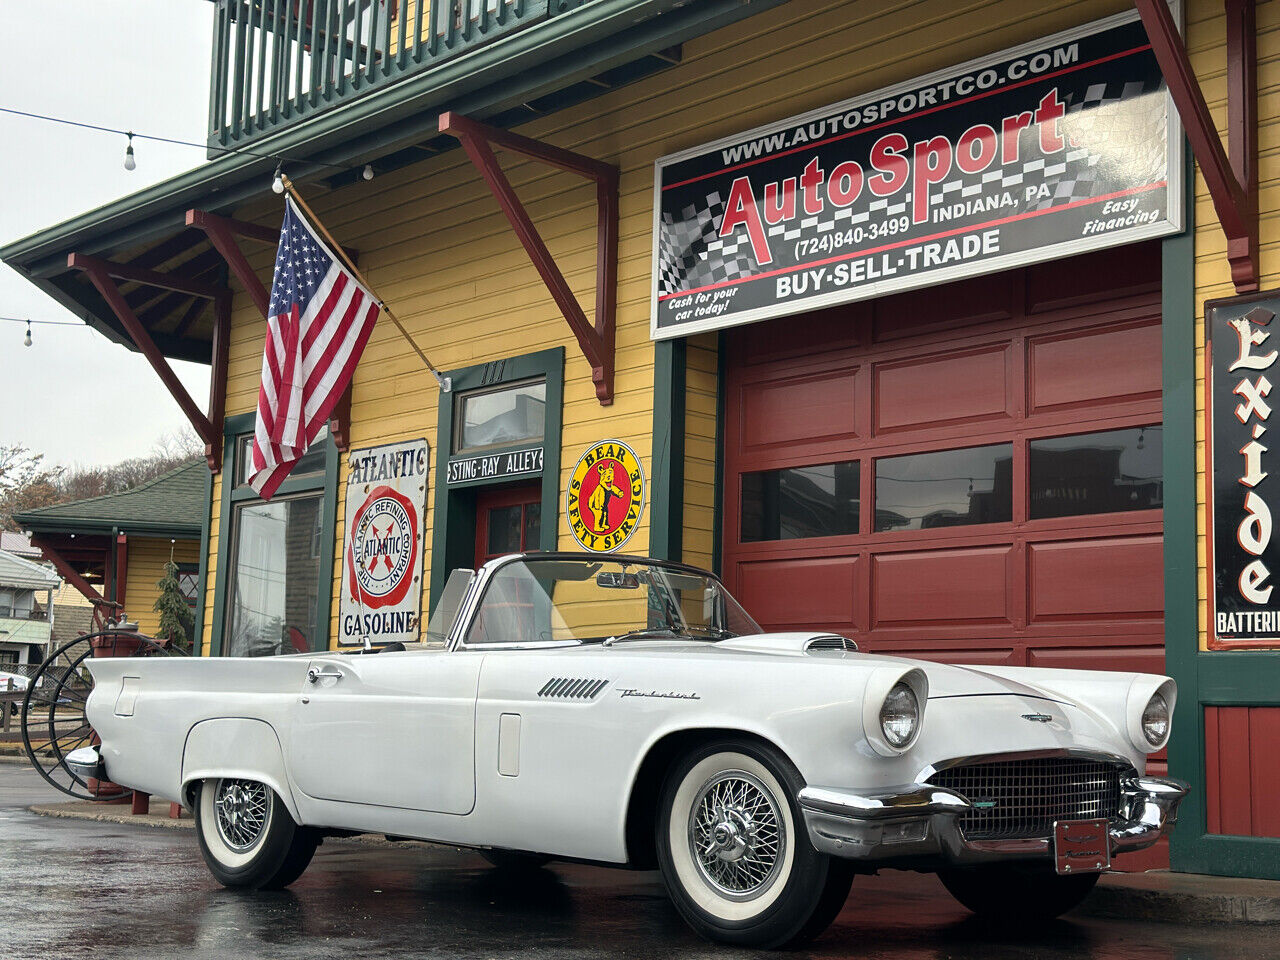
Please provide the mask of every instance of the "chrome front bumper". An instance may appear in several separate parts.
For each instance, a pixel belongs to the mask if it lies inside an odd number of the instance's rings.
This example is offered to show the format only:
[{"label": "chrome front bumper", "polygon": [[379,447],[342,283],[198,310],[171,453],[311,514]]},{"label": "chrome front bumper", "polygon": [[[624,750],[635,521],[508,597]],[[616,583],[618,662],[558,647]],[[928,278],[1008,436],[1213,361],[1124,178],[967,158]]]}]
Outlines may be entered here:
[{"label": "chrome front bumper", "polygon": [[[972,808],[969,801],[953,790],[918,783],[864,794],[821,787],[805,787],[797,794],[811,842],[821,853],[868,862],[884,862],[912,858],[936,858],[951,864],[976,864],[1004,860],[1052,859],[1052,838],[966,840],[958,823],[959,815]],[[1178,805],[1187,792],[1187,784],[1177,780],[1135,776],[1123,779],[1120,815],[1110,823],[1110,845],[1112,855],[1150,847],[1175,824]]]}]

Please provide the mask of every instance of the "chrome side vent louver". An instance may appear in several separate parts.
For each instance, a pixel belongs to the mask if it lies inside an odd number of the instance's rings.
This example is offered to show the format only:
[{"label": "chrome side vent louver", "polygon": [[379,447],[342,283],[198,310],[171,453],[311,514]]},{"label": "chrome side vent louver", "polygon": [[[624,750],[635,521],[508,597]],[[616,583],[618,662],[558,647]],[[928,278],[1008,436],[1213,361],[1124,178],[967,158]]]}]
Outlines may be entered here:
[{"label": "chrome side vent louver", "polygon": [[818,637],[807,643],[804,649],[806,653],[830,651],[849,652],[856,652],[858,648],[856,642],[851,639],[834,635]]},{"label": "chrome side vent louver", "polygon": [[545,698],[588,700],[594,699],[608,686],[609,680],[585,678],[551,678],[538,692],[538,696]]}]

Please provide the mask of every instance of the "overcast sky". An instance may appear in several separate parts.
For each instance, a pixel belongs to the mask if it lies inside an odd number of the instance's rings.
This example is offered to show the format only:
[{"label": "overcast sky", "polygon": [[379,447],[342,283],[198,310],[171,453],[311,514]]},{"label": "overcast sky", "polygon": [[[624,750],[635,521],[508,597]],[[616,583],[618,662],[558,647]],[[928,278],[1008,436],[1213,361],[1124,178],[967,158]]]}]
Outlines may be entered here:
[{"label": "overcast sky", "polygon": [[[0,62],[0,106],[197,142],[204,142],[213,3],[199,0],[0,0],[6,37]],[[144,358],[88,329],[33,325],[33,347],[23,348],[24,326],[0,321],[0,444],[22,443],[59,464],[103,464],[149,452],[159,437],[184,427],[185,419]],[[0,113],[0,245],[11,242],[205,162],[204,150],[135,140],[137,169],[124,171],[125,138]],[[5,265],[0,264],[0,316],[52,320],[74,318]],[[202,408],[207,404],[208,366],[174,361],[178,375]]]}]

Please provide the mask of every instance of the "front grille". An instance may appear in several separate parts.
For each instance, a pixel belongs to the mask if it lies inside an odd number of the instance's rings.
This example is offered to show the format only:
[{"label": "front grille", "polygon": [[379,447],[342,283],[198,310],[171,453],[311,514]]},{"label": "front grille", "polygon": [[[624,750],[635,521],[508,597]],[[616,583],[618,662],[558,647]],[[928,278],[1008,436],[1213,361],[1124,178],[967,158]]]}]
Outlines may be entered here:
[{"label": "front grille", "polygon": [[956,791],[976,806],[959,817],[959,824],[967,840],[1052,837],[1054,822],[1061,820],[1112,819],[1119,813],[1121,799],[1121,767],[1108,762],[1067,757],[1063,758],[1034,758],[971,763],[947,768],[929,778],[929,783]]}]

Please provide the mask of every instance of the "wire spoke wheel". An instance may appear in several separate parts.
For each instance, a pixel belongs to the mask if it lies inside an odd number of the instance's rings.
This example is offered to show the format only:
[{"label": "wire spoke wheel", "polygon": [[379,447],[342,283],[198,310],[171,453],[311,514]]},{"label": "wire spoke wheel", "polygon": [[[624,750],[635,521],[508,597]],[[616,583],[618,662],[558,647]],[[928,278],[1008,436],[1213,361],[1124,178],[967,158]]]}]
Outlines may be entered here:
[{"label": "wire spoke wheel", "polygon": [[96,744],[98,740],[85,715],[85,706],[94,683],[86,662],[95,655],[95,646],[105,647],[108,655],[119,649],[132,650],[132,656],[159,656],[182,655],[181,650],[160,645],[149,637],[128,631],[103,631],[85,635],[62,646],[49,656],[30,680],[22,705],[20,723],[24,749],[30,762],[45,780],[59,790],[77,799],[89,800],[127,798],[132,792],[117,785],[82,778],[66,765],[66,756],[76,749]]},{"label": "wire spoke wheel", "polygon": [[214,804],[218,833],[225,844],[232,850],[239,853],[252,849],[264,836],[269,824],[272,806],[271,789],[261,782],[244,779],[224,779],[217,782]]},{"label": "wire spoke wheel", "polygon": [[688,838],[693,859],[706,881],[725,897],[736,900],[747,900],[759,896],[773,881],[778,871],[787,839],[776,803],[765,786],[754,776],[744,771],[725,771],[704,784],[693,804],[688,825]]}]

